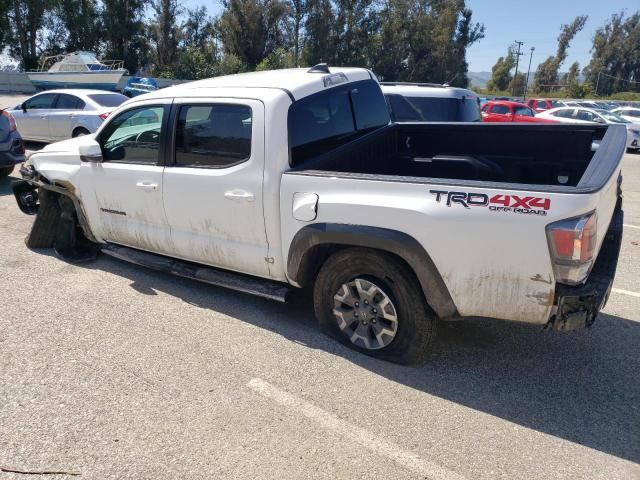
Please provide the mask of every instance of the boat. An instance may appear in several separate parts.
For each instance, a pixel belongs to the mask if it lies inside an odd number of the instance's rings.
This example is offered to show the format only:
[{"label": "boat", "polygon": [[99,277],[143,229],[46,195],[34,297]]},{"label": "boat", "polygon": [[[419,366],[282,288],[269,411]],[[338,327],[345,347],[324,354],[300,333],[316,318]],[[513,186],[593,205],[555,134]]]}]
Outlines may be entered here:
[{"label": "boat", "polygon": [[124,67],[124,60],[99,60],[94,52],[79,51],[74,53],[45,57],[42,61],[37,71],[27,72],[28,77],[34,86],[39,89],[68,88],[82,88],[108,90],[116,90],[121,77],[128,72]]}]

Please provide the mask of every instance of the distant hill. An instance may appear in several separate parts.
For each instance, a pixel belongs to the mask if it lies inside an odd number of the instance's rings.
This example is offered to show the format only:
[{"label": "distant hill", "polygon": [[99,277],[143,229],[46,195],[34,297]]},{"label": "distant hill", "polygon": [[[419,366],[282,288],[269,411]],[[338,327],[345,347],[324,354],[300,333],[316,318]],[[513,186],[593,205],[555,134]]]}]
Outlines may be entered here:
[{"label": "distant hill", "polygon": [[[486,88],[486,84],[491,77],[491,72],[485,71],[481,71],[479,72],[468,72],[468,76],[470,80],[470,87],[482,88]],[[529,85],[533,84],[534,75],[534,71],[530,72]],[[585,80],[584,76],[581,73],[578,77],[578,82],[581,83]],[[559,72],[559,77],[561,78],[568,72]]]},{"label": "distant hill", "polygon": [[486,88],[486,84],[491,77],[491,72],[485,71],[481,71],[479,72],[468,72],[468,76],[470,80],[470,87],[482,88]]}]

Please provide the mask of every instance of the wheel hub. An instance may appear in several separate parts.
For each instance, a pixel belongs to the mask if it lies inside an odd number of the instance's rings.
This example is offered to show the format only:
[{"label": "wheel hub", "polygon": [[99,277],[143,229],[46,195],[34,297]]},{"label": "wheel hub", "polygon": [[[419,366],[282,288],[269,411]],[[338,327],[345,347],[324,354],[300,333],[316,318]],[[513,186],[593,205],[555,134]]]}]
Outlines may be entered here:
[{"label": "wheel hub", "polygon": [[381,287],[369,280],[359,278],[355,279],[342,285],[334,296],[334,306],[333,313],[340,329],[354,344],[367,349],[374,350],[386,347],[395,337],[398,325],[396,309],[390,298]]}]

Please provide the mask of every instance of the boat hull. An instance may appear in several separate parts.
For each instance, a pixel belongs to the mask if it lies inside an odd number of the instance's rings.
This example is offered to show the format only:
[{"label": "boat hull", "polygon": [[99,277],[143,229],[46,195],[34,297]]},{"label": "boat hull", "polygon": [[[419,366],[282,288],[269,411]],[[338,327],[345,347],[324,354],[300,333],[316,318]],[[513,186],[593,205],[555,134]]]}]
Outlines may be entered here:
[{"label": "boat hull", "polygon": [[116,90],[118,84],[125,70],[110,70],[108,71],[66,72],[29,72],[27,75],[34,86],[39,89],[72,88],[83,88],[107,90]]}]

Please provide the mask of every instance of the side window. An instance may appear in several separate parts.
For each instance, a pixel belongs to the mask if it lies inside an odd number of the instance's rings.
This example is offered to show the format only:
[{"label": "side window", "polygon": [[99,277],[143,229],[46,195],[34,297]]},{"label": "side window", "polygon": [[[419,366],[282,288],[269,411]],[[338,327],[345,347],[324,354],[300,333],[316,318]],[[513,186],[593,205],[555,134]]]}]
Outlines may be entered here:
[{"label": "side window", "polygon": [[534,115],[533,111],[528,107],[522,106],[517,106],[519,107],[515,107],[514,114],[520,116],[526,116],[533,117]]},{"label": "side window", "polygon": [[509,107],[508,107],[504,105],[494,105],[491,110],[491,113],[496,114],[509,114],[510,112]]},{"label": "side window", "polygon": [[593,115],[589,112],[584,110],[578,110],[577,117],[578,120],[589,121],[594,121]]},{"label": "side window", "polygon": [[221,168],[231,166],[250,159],[251,152],[252,118],[251,108],[243,105],[192,105],[180,107],[176,136],[175,155],[176,166],[189,167]]},{"label": "side window", "polygon": [[60,94],[56,102],[55,108],[63,110],[80,110],[84,108],[85,102],[81,99],[72,95],[66,94]]},{"label": "side window", "polygon": [[27,109],[49,109],[53,108],[53,105],[56,98],[57,94],[43,94],[33,97],[26,101],[26,105]]},{"label": "side window", "polygon": [[99,142],[102,148],[103,156],[106,161],[125,163],[154,165],[158,163],[159,155],[161,128],[164,115],[164,106],[146,106],[125,111],[114,117],[100,134]]}]

